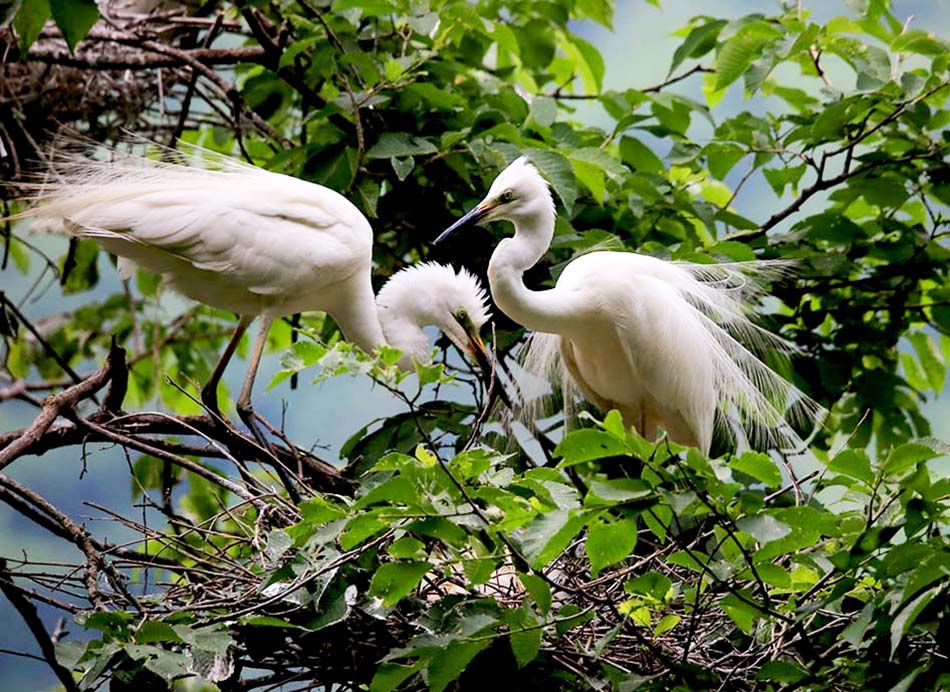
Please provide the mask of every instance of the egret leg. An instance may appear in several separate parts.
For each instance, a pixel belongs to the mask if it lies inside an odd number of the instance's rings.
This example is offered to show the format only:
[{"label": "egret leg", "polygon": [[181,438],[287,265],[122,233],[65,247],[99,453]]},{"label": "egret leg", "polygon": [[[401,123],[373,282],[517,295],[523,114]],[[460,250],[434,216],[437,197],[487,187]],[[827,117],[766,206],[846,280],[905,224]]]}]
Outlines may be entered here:
[{"label": "egret leg", "polygon": [[273,321],[273,317],[267,316],[262,316],[259,328],[259,332],[250,359],[246,376],[236,406],[238,414],[251,431],[255,438],[266,448],[266,444],[263,440],[263,436],[253,420],[254,414],[251,398],[255,378],[266,344],[268,334]]},{"label": "egret leg", "polygon": [[201,399],[206,408],[213,414],[219,417],[221,416],[217,395],[217,388],[223,374],[241,339],[253,320],[254,316],[241,316],[235,330],[216,364],[209,379],[201,390]]}]

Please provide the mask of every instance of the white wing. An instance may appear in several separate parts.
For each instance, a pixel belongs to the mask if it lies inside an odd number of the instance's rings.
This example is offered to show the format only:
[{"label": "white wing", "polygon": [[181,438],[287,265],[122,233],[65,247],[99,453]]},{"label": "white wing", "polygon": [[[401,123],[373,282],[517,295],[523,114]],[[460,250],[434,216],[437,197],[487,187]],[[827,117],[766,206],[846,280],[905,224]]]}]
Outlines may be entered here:
[{"label": "white wing", "polygon": [[332,190],[283,175],[228,161],[221,170],[176,164],[152,162],[129,156],[110,161],[73,156],[64,158],[54,172],[55,181],[42,184],[39,197],[42,203],[27,213],[31,216],[60,219],[66,232],[98,239],[106,249],[159,273],[181,274],[183,262],[193,268],[219,274],[252,292],[267,295],[285,295],[321,289],[343,281],[371,262],[372,231],[367,221],[355,206]]}]

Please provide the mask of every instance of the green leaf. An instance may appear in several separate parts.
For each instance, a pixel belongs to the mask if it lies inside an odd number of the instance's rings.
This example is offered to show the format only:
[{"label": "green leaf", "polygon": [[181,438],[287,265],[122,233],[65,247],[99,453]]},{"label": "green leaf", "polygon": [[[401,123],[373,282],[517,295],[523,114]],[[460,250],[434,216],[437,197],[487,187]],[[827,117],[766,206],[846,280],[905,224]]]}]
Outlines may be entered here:
[{"label": "green leaf", "polygon": [[381,598],[385,606],[392,606],[415,589],[426,573],[433,568],[432,563],[423,561],[388,563],[382,564],[373,576],[369,590],[370,594]]},{"label": "green leaf", "polygon": [[412,171],[415,166],[415,162],[414,157],[410,156],[406,158],[400,158],[394,157],[390,159],[391,165],[399,181],[404,181]]},{"label": "green leaf", "polygon": [[372,159],[407,157],[418,155],[434,154],[438,152],[437,147],[427,140],[404,132],[384,132],[379,139],[366,153],[366,157]]},{"label": "green leaf", "polygon": [[13,21],[13,26],[20,40],[20,51],[25,54],[39,36],[46,21],[50,17],[51,8],[48,0],[30,0],[21,3]]},{"label": "green leaf", "polygon": [[550,182],[552,187],[561,200],[568,214],[572,213],[574,203],[578,195],[574,174],[574,170],[569,160],[564,156],[553,151],[542,149],[531,149],[524,152],[529,159]]},{"label": "green leaf", "polygon": [[588,461],[613,456],[626,455],[627,451],[625,445],[614,436],[604,431],[591,428],[586,428],[569,432],[556,447],[554,454],[563,458],[560,466],[569,466]]},{"label": "green leaf", "polygon": [[751,634],[756,620],[761,616],[761,611],[742,600],[734,593],[730,593],[719,602],[720,607],[739,628],[746,634]]},{"label": "green leaf", "polygon": [[776,169],[763,169],[762,172],[777,196],[781,196],[784,192],[785,187],[791,185],[793,193],[797,193],[797,186],[807,167],[806,163],[799,166],[787,166]]},{"label": "green leaf", "polygon": [[548,22],[540,19],[532,19],[520,27],[512,26],[512,30],[515,34],[520,51],[520,57],[525,66],[531,68],[543,68],[548,66],[553,59],[556,51],[556,46],[554,35]]},{"label": "green leaf", "polygon": [[518,631],[512,631],[509,636],[510,645],[519,669],[525,666],[537,657],[540,647],[543,633],[540,627]]},{"label": "green leaf", "polygon": [[937,56],[945,54],[950,50],[950,43],[932,33],[917,29],[906,29],[891,42],[891,50],[895,52],[910,52],[928,56]]},{"label": "green leaf", "polygon": [[590,18],[608,29],[612,29],[612,22],[614,11],[614,3],[610,0],[577,0],[576,4],[576,8],[579,13]]},{"label": "green leaf", "polygon": [[944,365],[938,348],[934,339],[924,332],[915,332],[908,337],[916,353],[921,366],[925,374],[931,390],[938,395],[942,392],[945,383],[946,369]]},{"label": "green leaf", "polygon": [[924,609],[944,587],[940,586],[926,591],[920,595],[910,603],[904,606],[892,622],[890,630],[891,640],[891,658],[895,654],[900,643],[911,627],[916,619]]},{"label": "green leaf", "polygon": [[716,45],[719,34],[728,22],[724,20],[713,20],[692,29],[680,45],[675,50],[667,76],[671,76],[673,72],[686,58],[699,58],[711,51]]},{"label": "green leaf", "polygon": [[530,107],[530,116],[534,121],[543,126],[549,127],[554,123],[557,113],[557,104],[554,99],[542,96],[533,98]]},{"label": "green leaf", "polygon": [[264,552],[268,560],[272,563],[276,563],[293,545],[293,540],[287,532],[281,529],[275,529],[269,534],[267,544],[265,547]]},{"label": "green leaf", "polygon": [[773,43],[782,37],[782,33],[772,25],[763,21],[754,21],[743,26],[735,35],[730,38],[720,47],[715,61],[716,77],[715,89],[719,90],[728,86],[745,73],[752,64],[761,54],[766,45]]},{"label": "green leaf", "polygon": [[902,474],[919,463],[940,456],[926,445],[915,443],[906,443],[892,450],[887,457],[883,465],[883,472],[889,476],[896,476]]},{"label": "green leaf", "polygon": [[619,147],[622,160],[629,165],[635,170],[640,172],[661,174],[665,169],[664,164],[654,152],[636,138],[625,136],[621,138]]},{"label": "green leaf", "polygon": [[795,684],[808,677],[809,673],[799,665],[793,662],[778,660],[773,660],[765,663],[756,673],[756,679],[791,684]]},{"label": "green leaf", "polygon": [[551,589],[547,582],[537,575],[519,572],[518,577],[521,582],[542,613],[547,614],[550,610],[552,602],[552,598]]},{"label": "green leaf", "polygon": [[158,655],[152,658],[145,663],[145,667],[150,671],[158,675],[169,682],[174,679],[188,675],[189,671],[188,659],[184,654],[167,651],[162,651]]},{"label": "green leaf", "polygon": [[873,483],[874,478],[874,474],[871,469],[871,462],[866,452],[862,450],[849,449],[845,449],[837,455],[828,465],[829,471],[839,473],[852,478],[860,480],[867,484]]},{"label": "green leaf", "polygon": [[[71,53],[78,42],[84,38],[99,18],[98,8],[94,0],[49,0],[49,9],[57,25],[62,32]],[[28,0],[23,4],[30,4],[33,0]]]},{"label": "green leaf", "polygon": [[404,536],[396,541],[388,547],[387,552],[393,557],[397,559],[411,559],[421,557],[425,555],[425,545],[417,539],[408,536]]},{"label": "green leaf", "polygon": [[760,545],[764,545],[773,541],[781,539],[791,533],[791,528],[770,515],[763,515],[765,514],[740,518],[736,523],[738,528],[753,537]]},{"label": "green leaf", "polygon": [[158,642],[174,642],[179,643],[183,641],[181,637],[175,631],[172,626],[164,622],[149,620],[144,622],[135,634],[135,641],[140,644],[144,644]]},{"label": "green leaf", "polygon": [[574,537],[583,527],[586,521],[586,514],[572,512],[565,509],[558,509],[542,514],[516,533],[519,542],[529,563],[535,568],[543,567],[556,557],[560,555]]},{"label": "green leaf", "polygon": [[674,628],[681,620],[681,616],[674,614],[667,614],[659,620],[654,628],[653,633],[655,637],[658,637]]},{"label": "green leaf", "polygon": [[429,692],[442,692],[452,681],[456,680],[476,655],[490,644],[489,638],[477,641],[454,641],[432,658],[427,668],[429,688]]},{"label": "green leaf", "polygon": [[623,586],[625,592],[629,594],[638,594],[650,597],[658,602],[664,602],[673,585],[671,579],[667,576],[658,572],[652,571],[625,582]]},{"label": "green leaf", "polygon": [[637,519],[625,519],[609,521],[599,519],[590,523],[586,546],[586,551],[591,564],[592,574],[596,578],[602,569],[622,561],[630,556],[637,542]]},{"label": "green leaf", "polygon": [[388,662],[382,663],[376,672],[370,684],[369,688],[370,692],[391,692],[399,687],[402,683],[420,670],[423,663],[421,660],[412,665],[404,665]]},{"label": "green leaf", "polygon": [[605,72],[605,65],[603,57],[596,47],[579,36],[572,33],[567,36],[570,43],[564,47],[565,51],[574,62],[582,78],[587,93],[600,93],[603,86],[603,79]]},{"label": "green leaf", "polygon": [[760,452],[748,451],[729,463],[729,467],[747,475],[763,483],[770,488],[780,487],[782,480],[781,473],[776,463],[767,455]]},{"label": "green leaf", "polygon": [[234,641],[230,635],[226,626],[220,625],[215,625],[200,627],[193,627],[186,625],[174,625],[173,629],[183,641],[194,648],[215,653],[224,654],[234,645]]},{"label": "green leaf", "polygon": [[590,192],[595,201],[599,204],[603,204],[606,191],[606,179],[603,169],[595,164],[585,161],[580,161],[571,159],[576,177]]}]

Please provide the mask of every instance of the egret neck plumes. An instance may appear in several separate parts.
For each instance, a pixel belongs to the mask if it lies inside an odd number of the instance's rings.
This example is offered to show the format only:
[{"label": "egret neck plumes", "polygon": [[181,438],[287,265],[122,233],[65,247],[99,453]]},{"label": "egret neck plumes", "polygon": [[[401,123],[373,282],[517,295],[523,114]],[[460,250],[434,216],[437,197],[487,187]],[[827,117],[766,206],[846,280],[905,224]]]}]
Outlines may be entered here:
[{"label": "egret neck plumes", "polygon": [[[748,298],[758,293],[758,278],[780,272],[788,263],[756,262],[705,265],[669,262],[628,252],[595,252],[576,258],[565,267],[554,289],[534,291],[524,286],[522,274],[542,257],[552,241],[555,225],[554,203],[547,183],[528,160],[521,156],[497,176],[484,200],[436,239],[436,243],[468,225],[495,220],[509,220],[515,225],[515,235],[500,242],[489,263],[489,279],[494,301],[511,319],[536,332],[525,361],[534,371],[558,371],[600,409],[619,409],[628,425],[636,426],[644,436],[653,437],[661,427],[676,441],[709,452],[717,421],[735,437],[756,446],[770,444],[794,446],[801,443],[791,422],[812,422],[821,408],[755,356],[764,349],[787,354],[794,347],[748,320]],[[552,357],[560,357],[557,369],[548,362]]]}]

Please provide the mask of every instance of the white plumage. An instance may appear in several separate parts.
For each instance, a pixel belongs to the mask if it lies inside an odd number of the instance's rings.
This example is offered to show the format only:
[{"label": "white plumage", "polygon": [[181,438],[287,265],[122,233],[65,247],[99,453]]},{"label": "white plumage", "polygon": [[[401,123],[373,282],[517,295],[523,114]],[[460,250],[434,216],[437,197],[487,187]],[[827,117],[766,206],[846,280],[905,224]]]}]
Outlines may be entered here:
[{"label": "white plumage", "polygon": [[757,279],[787,269],[785,262],[753,262],[713,265],[674,263],[634,253],[598,251],[578,257],[566,266],[553,289],[533,292],[525,287],[521,276],[546,253],[554,234],[555,209],[547,183],[523,156],[515,161],[496,178],[484,200],[443,234],[440,240],[457,229],[482,220],[511,220],[516,234],[500,242],[489,264],[489,279],[495,304],[515,321],[537,332],[530,341],[525,360],[526,368],[551,379],[562,379],[603,410],[618,409],[626,421],[650,439],[663,427],[675,441],[709,451],[717,421],[754,445],[794,446],[801,443],[791,424],[814,420],[821,408],[758,358],[757,354],[767,350],[785,357],[794,347],[748,319],[748,298],[760,292]]},{"label": "white plumage", "polygon": [[[297,312],[324,311],[334,316],[345,337],[368,352],[384,343],[404,351],[403,366],[411,366],[411,358],[428,359],[429,351],[423,327],[433,325],[446,332],[457,347],[484,360],[484,348],[477,331],[488,318],[484,292],[472,275],[430,263],[395,274],[382,290],[377,310],[371,283],[373,229],[360,211],[342,195],[324,187],[204,152],[195,165],[154,161],[111,151],[109,160],[63,153],[54,161],[48,181],[38,185],[37,204],[19,216],[37,219],[37,228],[95,239],[105,250],[119,256],[119,270],[127,278],[136,264],[158,274],[175,290],[197,301],[241,315],[237,329],[202,394],[207,407],[217,410],[215,387],[239,339],[255,316],[261,315],[261,327],[237,409],[250,424],[250,393],[271,322],[277,317]],[[460,321],[457,310],[468,316]]]}]

